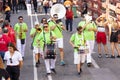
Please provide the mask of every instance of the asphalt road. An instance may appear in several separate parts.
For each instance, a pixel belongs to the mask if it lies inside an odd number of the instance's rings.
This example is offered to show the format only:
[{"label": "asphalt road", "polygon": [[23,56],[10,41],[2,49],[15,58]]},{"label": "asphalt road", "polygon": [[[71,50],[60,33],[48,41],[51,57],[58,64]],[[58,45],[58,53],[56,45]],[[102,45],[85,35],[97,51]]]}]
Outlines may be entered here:
[{"label": "asphalt road", "polygon": [[[103,51],[103,56],[102,58],[98,58],[97,50],[97,46],[95,43],[95,46],[94,51],[92,55],[93,59],[93,66],[91,67],[87,67],[86,63],[83,65],[82,70],[83,68],[83,72],[80,77],[77,74],[76,67],[73,63],[73,50],[69,43],[69,40],[72,33],[64,31],[63,30],[64,40],[64,45],[65,59],[66,65],[64,66],[60,66],[59,61],[60,63],[59,52],[57,55],[56,68],[57,74],[52,74],[52,80],[119,80],[120,78],[120,59],[117,58],[113,59],[109,58],[105,58],[104,53]],[[11,14],[11,25],[14,26],[14,25],[17,21],[18,16],[22,15],[24,18],[24,23],[25,21],[28,25],[29,29],[27,33],[27,38],[25,54],[25,58],[23,68],[21,70],[20,80],[48,80],[46,76],[46,71],[43,59],[40,59],[41,61],[40,67],[36,69],[34,65],[33,64],[33,54],[31,49],[30,48],[30,44],[32,41],[32,40],[29,35],[29,34],[31,27],[30,18],[27,14],[27,11],[23,11],[25,10],[21,11],[17,14]],[[73,26],[74,30],[73,32],[77,30],[76,29],[77,25],[80,20],[80,18],[76,18],[75,17]],[[48,16],[42,15],[42,16],[38,16],[39,21],[40,21],[42,17],[47,17],[48,19]],[[110,50],[110,46],[108,41],[109,54],[111,54]],[[33,22],[35,21],[35,17],[33,17]],[[117,52],[116,55],[117,57]]]}]

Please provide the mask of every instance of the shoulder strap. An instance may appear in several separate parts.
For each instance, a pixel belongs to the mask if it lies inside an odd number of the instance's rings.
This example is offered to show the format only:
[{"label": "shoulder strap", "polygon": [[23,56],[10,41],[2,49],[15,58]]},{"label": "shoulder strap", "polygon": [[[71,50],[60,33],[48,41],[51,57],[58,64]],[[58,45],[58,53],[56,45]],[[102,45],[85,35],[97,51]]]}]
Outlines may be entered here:
[{"label": "shoulder strap", "polygon": [[52,21],[56,26],[59,30],[61,33],[61,30],[58,26],[54,21]]},{"label": "shoulder strap", "polygon": [[45,50],[46,40],[45,36],[45,32],[43,30],[43,35],[44,41],[43,52]]},{"label": "shoulder strap", "polygon": [[36,31],[35,34],[33,38],[32,45],[33,43],[36,35]]},{"label": "shoulder strap", "polygon": [[[81,44],[84,39],[83,31],[81,34],[82,36],[80,40],[80,46]],[[78,40],[79,38],[77,32],[76,31],[75,36]]]},{"label": "shoulder strap", "polygon": [[95,22],[92,21],[92,24],[95,29]]},{"label": "shoulder strap", "polygon": [[[50,37],[52,37],[52,31],[50,31]],[[51,45],[53,43],[52,39],[51,41]]]},{"label": "shoulder strap", "polygon": [[43,30],[43,32],[44,44],[46,44],[45,32]]}]

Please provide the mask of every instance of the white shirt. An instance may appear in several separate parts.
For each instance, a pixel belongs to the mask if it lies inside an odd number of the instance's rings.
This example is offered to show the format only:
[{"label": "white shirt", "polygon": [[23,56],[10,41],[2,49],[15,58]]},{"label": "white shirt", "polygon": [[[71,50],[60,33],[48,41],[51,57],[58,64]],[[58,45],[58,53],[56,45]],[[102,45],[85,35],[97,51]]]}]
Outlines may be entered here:
[{"label": "white shirt", "polygon": [[105,28],[103,27],[98,27],[98,31],[101,32],[105,32]]},{"label": "white shirt", "polygon": [[[24,60],[22,58],[22,54],[21,56],[20,52],[16,51],[14,52],[13,56],[11,56],[9,51],[6,51],[5,53],[4,60],[8,61],[7,62],[7,65],[11,66],[15,66],[19,65],[19,61],[20,61]],[[12,64],[11,62],[12,60]],[[10,59],[11,59],[11,60],[10,61]]]}]

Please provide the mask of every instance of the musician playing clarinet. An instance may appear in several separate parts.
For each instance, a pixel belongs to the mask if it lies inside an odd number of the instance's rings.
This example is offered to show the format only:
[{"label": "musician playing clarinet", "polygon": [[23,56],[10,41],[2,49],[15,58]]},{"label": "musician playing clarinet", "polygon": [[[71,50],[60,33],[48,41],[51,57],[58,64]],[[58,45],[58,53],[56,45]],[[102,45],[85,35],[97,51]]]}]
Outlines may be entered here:
[{"label": "musician playing clarinet", "polygon": [[91,67],[92,63],[92,58],[91,53],[93,52],[95,40],[95,33],[97,30],[97,28],[95,24],[92,20],[92,17],[90,13],[89,12],[86,16],[85,14],[85,17],[83,21],[79,21],[81,22],[77,25],[80,26],[84,27],[83,28],[83,32],[85,36],[86,42],[86,44],[90,46],[89,48],[89,52],[86,57],[88,58],[86,58],[87,66],[90,67]]}]

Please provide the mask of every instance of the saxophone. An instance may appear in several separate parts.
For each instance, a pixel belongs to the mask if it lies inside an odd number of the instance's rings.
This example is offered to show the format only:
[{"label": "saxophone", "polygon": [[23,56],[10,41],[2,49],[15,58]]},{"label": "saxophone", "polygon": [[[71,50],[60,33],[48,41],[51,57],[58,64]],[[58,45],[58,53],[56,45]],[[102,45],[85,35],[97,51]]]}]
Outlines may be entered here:
[{"label": "saxophone", "polygon": [[19,35],[19,39],[22,39],[22,23],[19,23],[20,27]]}]

